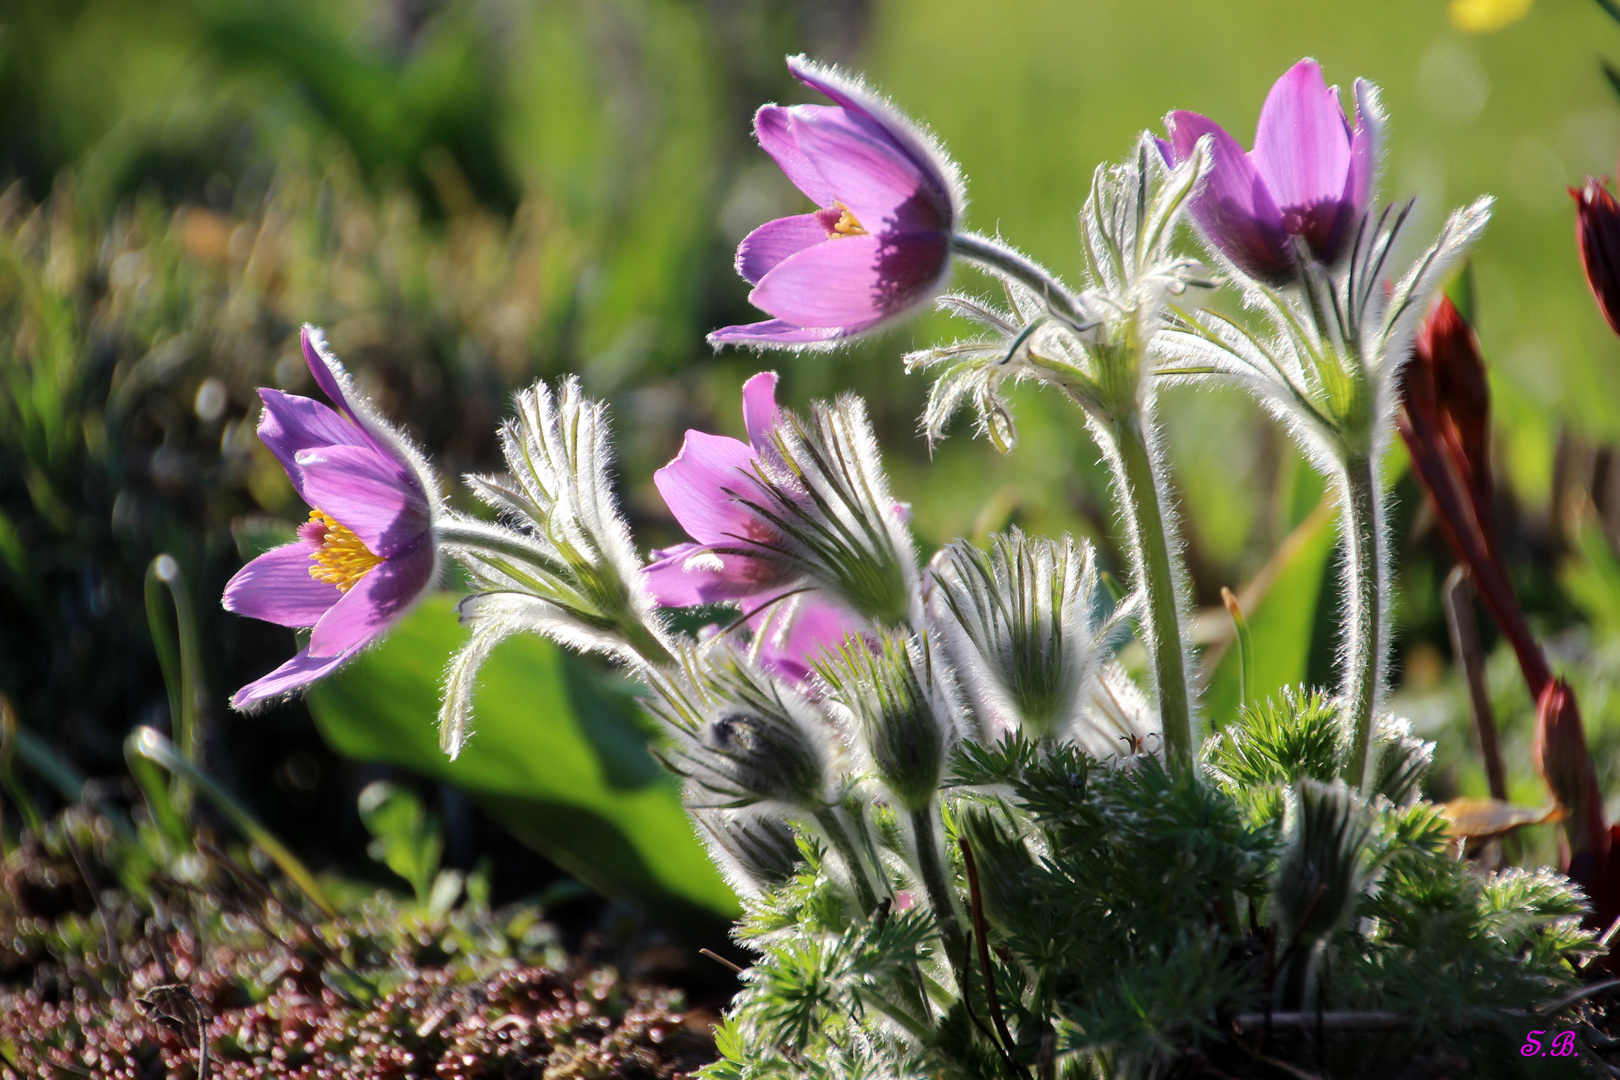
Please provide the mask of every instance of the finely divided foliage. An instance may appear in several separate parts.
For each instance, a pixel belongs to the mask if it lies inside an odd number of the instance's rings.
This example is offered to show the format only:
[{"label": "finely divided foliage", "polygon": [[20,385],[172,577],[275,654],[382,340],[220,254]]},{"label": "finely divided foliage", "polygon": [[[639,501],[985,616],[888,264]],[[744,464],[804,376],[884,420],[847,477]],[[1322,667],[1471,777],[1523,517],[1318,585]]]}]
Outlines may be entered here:
[{"label": "finely divided foliage", "polygon": [[[891,494],[864,404],[847,396],[799,414],[776,408],[774,375],[755,376],[743,391],[748,444],[692,431],[659,486],[693,540],[643,565],[611,493],[605,408],[572,382],[525,392],[502,436],[510,475],[467,479],[500,521],[450,515],[434,523],[435,541],[465,565],[475,592],[461,607],[473,636],[449,668],[441,724],[451,754],[467,739],[477,667],[501,638],[524,630],[618,661],[642,681],[693,818],[748,910],[737,936],[757,955],[720,1031],[711,1078],[1253,1075],[1266,1058],[1345,1076],[1399,1071],[1421,1050],[1512,1072],[1518,1060],[1497,1052],[1572,984],[1595,943],[1578,925],[1583,902],[1561,878],[1475,873],[1454,857],[1441,815],[1419,795],[1431,748],[1381,709],[1388,595],[1379,456],[1388,442],[1394,383],[1418,313],[1487,216],[1486,200],[1451,217],[1437,242],[1386,292],[1387,256],[1408,213],[1368,209],[1378,111],[1366,85],[1354,133],[1311,62],[1278,82],[1254,154],[1345,185],[1331,221],[1295,215],[1302,178],[1265,172],[1277,199],[1259,226],[1219,200],[1254,196],[1253,163],[1211,124],[1162,147],[1145,134],[1124,163],[1097,169],[1082,217],[1084,290],[1077,292],[1000,240],[960,232],[960,188],[935,145],[859,83],[798,60],[794,72],[838,104],[760,112],[760,140],[820,210],[765,225],[745,241],[738,261],[776,322],[728,330],[720,339],[794,347],[865,330],[942,286],[953,255],[994,277],[1009,306],[951,293],[939,304],[987,329],[987,337],[906,358],[913,367],[942,367],[923,424],[932,440],[965,402],[1003,451],[1014,442],[1002,387],[1009,377],[1051,385],[1079,407],[1113,469],[1131,589],[1109,609],[1089,543],[1009,533],[946,546],[921,573],[905,507]],[[1182,567],[1154,413],[1159,382],[1214,378],[1245,385],[1290,424],[1344,497],[1347,618],[1341,692],[1291,691],[1208,721],[1217,732],[1199,744]],[[1187,302],[1218,283],[1175,245],[1188,207],[1216,258],[1269,330],[1261,334]],[[694,637],[671,632],[654,598],[680,604],[731,602],[741,613]],[[1330,161],[1289,154],[1290,118],[1326,138]],[[1333,1019],[1345,1010],[1395,1014],[1376,1035]],[[1117,650],[1133,624],[1149,662],[1133,674]],[[1291,246],[1232,255],[1269,228]],[[843,323],[818,308],[817,288],[844,305]]]}]

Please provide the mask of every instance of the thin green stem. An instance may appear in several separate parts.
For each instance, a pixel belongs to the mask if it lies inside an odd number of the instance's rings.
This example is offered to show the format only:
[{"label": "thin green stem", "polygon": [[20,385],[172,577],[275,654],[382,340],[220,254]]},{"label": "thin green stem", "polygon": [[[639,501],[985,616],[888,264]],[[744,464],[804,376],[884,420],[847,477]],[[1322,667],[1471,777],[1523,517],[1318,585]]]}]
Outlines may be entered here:
[{"label": "thin green stem", "polygon": [[1351,740],[1343,778],[1353,786],[1362,786],[1366,778],[1374,713],[1381,684],[1384,649],[1384,569],[1381,547],[1381,496],[1371,456],[1355,455],[1345,460],[1342,521],[1345,596],[1344,665],[1341,693],[1344,721]]},{"label": "thin green stem", "polygon": [[1193,740],[1185,655],[1182,644],[1176,582],[1154,462],[1141,414],[1116,417],[1110,427],[1112,446],[1104,447],[1117,458],[1117,470],[1122,481],[1122,506],[1132,541],[1129,546],[1137,564],[1132,568],[1145,602],[1139,622],[1156,681],[1167,761],[1175,769],[1190,769],[1193,764]]},{"label": "thin green stem", "polygon": [[[940,929],[947,956],[953,968],[958,968],[965,951],[965,939],[957,913],[955,890],[947,880],[941,860],[936,808],[931,807],[911,812],[911,826],[917,851],[917,868]],[[961,982],[961,971],[957,970],[958,981]]]},{"label": "thin green stem", "polygon": [[849,867],[851,878],[864,914],[869,915],[877,909],[877,898],[866,872],[866,864],[833,807],[825,807],[815,812],[814,819]]},{"label": "thin green stem", "polygon": [[1065,286],[1042,267],[1013,249],[995,240],[969,233],[952,235],[952,246],[955,253],[983,267],[1019,282],[1044,299],[1052,311],[1075,327],[1085,326],[1092,321],[1085,313],[1077,297]]}]

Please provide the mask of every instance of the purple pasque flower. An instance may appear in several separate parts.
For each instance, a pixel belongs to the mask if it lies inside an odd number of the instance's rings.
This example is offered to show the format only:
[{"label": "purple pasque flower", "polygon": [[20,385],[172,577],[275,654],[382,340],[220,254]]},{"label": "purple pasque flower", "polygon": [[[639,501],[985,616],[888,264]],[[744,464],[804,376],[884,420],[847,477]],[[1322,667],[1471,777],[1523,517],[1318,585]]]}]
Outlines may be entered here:
[{"label": "purple pasque flower", "polygon": [[431,524],[440,499],[437,485],[421,455],[360,396],[340,362],[328,351],[321,331],[307,325],[300,336],[304,355],[317,384],[337,408],[265,387],[259,391],[264,407],[257,434],[281,463],[300,498],[313,508],[296,541],[263,554],[243,567],[227,584],[221,601],[228,611],[294,628],[313,628],[307,645],[281,667],[238,691],[230,703],[239,710],[288,693],[330,673],[383,634],[435,583],[439,559]]},{"label": "purple pasque flower", "polygon": [[949,275],[953,233],[961,219],[966,197],[958,170],[928,134],[857,79],[799,56],[787,59],[790,71],[802,82],[830,98],[835,105],[763,106],[754,118],[758,142],[818,210],[766,222],[740,243],[735,263],[740,274],[754,286],[749,301],[774,317],[770,320],[724,328],[709,335],[710,343],[792,347],[827,343],[858,334],[905,315],[934,297]]},{"label": "purple pasque flower", "polygon": [[[677,458],[655,473],[654,481],[672,514],[693,540],[654,552],[654,561],[644,569],[645,583],[656,601],[665,607],[687,607],[720,602],[736,603],[756,636],[757,656],[763,665],[794,681],[803,681],[821,650],[866,627],[866,622],[818,592],[804,590],[798,572],[765,555],[775,534],[771,524],[738,500],[755,492],[756,467],[777,454],[770,440],[778,415],[775,372],[761,372],[748,379],[742,391],[744,421],[749,442],[689,429]],[[740,553],[758,547],[761,556]]]},{"label": "purple pasque flower", "polygon": [[1336,87],[1327,87],[1317,60],[1300,60],[1274,84],[1261,111],[1252,152],[1247,152],[1220,126],[1201,114],[1177,110],[1165,118],[1170,140],[1159,140],[1161,150],[1172,165],[1189,157],[1201,136],[1212,136],[1212,163],[1203,188],[1193,197],[1189,210],[1211,244],[1245,274],[1273,286],[1293,281],[1299,273],[1295,242],[1302,242],[1312,258],[1331,264],[1344,253],[1370,200],[1382,119],[1375,86],[1359,78],[1354,85],[1357,113],[1353,129],[1343,112]]}]

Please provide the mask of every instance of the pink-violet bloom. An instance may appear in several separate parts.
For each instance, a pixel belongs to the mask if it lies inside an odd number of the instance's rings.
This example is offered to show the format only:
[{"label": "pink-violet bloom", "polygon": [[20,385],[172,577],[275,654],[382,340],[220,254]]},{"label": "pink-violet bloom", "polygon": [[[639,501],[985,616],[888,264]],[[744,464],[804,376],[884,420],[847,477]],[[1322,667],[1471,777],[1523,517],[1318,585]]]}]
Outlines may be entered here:
[{"label": "pink-violet bloom", "polygon": [[953,233],[962,217],[966,199],[959,172],[933,138],[859,80],[800,56],[789,58],[788,67],[800,81],[830,98],[835,105],[763,106],[754,118],[759,143],[818,210],[767,222],[742,240],[735,259],[738,272],[754,286],[749,301],[774,317],[770,320],[720,329],[708,336],[710,343],[792,347],[827,343],[859,334],[912,312],[939,292],[950,272]]},{"label": "pink-violet bloom", "polygon": [[689,429],[677,458],[655,473],[654,480],[669,509],[693,541],[653,552],[654,561],[644,569],[646,585],[657,602],[665,607],[687,607],[720,602],[737,603],[756,636],[759,662],[789,679],[802,682],[820,651],[867,627],[865,621],[819,593],[804,590],[797,570],[772,556],[774,527],[740,500],[760,501],[755,479],[760,462],[776,458],[770,438],[778,416],[775,372],[762,372],[748,379],[742,390],[744,422],[749,442]]},{"label": "pink-violet bloom", "polygon": [[1211,244],[1247,275],[1272,285],[1285,285],[1299,276],[1295,240],[1302,241],[1312,258],[1331,265],[1344,253],[1371,198],[1382,117],[1375,87],[1359,78],[1354,85],[1357,113],[1353,129],[1341,106],[1337,87],[1329,88],[1315,59],[1300,60],[1274,84],[1261,110],[1252,153],[1246,151],[1220,126],[1201,114],[1177,110],[1166,116],[1169,141],[1160,140],[1160,149],[1172,165],[1188,157],[1201,136],[1211,135],[1213,160],[1204,188],[1192,198],[1189,210]]},{"label": "pink-violet bloom", "polygon": [[425,460],[398,431],[381,419],[356,389],[340,362],[328,350],[320,331],[306,325],[300,338],[304,355],[316,383],[337,408],[264,387],[258,435],[281,463],[300,498],[313,508],[296,541],[263,554],[244,566],[226,585],[222,603],[228,611],[294,628],[313,628],[307,645],[281,667],[238,691],[230,703],[239,710],[287,694],[330,673],[380,637],[434,585],[440,561],[431,525],[441,497]]}]

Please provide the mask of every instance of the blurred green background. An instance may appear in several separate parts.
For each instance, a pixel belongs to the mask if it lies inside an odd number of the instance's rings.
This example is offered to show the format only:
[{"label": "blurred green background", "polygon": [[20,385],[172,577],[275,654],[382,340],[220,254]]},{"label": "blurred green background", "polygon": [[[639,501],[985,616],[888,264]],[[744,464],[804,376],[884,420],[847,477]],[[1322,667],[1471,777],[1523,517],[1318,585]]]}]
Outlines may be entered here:
[{"label": "blurred green background", "polygon": [[[801,198],[752,142],[748,121],[759,102],[807,100],[780,61],[798,50],[856,67],[939,134],[969,177],[970,226],[1000,233],[1064,275],[1079,262],[1075,217],[1092,172],[1173,107],[1206,112],[1247,143],[1267,88],[1300,55],[1320,58],[1331,82],[1376,81],[1390,113],[1384,195],[1419,199],[1413,245],[1455,205],[1490,191],[1498,212],[1474,259],[1477,325],[1491,368],[1505,528],[1527,605],[1579,690],[1606,784],[1620,784],[1620,569],[1612,554],[1620,533],[1620,346],[1591,303],[1575,252],[1569,185],[1616,170],[1620,107],[1599,60],[1620,54],[1620,27],[1590,0],[1398,0],[1329,6],[1269,0],[326,0],[10,0],[0,12],[0,686],[14,722],[92,777],[120,775],[123,736],[137,722],[169,728],[170,699],[155,659],[143,584],[149,560],[166,551],[179,562],[201,650],[186,691],[197,705],[199,760],[318,867],[365,873],[355,791],[382,775],[431,791],[457,866],[497,852],[496,892],[529,889],[563,872],[619,897],[725,911],[725,893],[672,812],[668,783],[647,767],[642,723],[615,677],[534,643],[512,646],[481,697],[483,750],[449,767],[432,742],[435,667],[459,633],[439,604],[311,701],[243,717],[223,705],[230,692],[291,654],[292,634],[220,612],[218,591],[244,559],[286,533],[305,511],[253,433],[260,384],[313,392],[295,349],[298,324],[318,323],[382,408],[406,424],[448,475],[497,467],[493,432],[513,388],[573,371],[613,405],[624,499],[644,548],[677,538],[650,479],[690,427],[739,433],[738,385],[758,367],[776,367],[789,405],[850,389],[868,396],[899,495],[911,501],[924,549],[1007,526],[1091,536],[1116,568],[1113,512],[1094,448],[1069,408],[1032,392],[1017,394],[1020,445],[1001,457],[965,424],[932,452],[915,430],[927,384],[902,372],[899,355],[957,332],[936,316],[837,354],[712,354],[704,332],[755,317],[730,263],[736,241],[762,221],[803,208]],[[1267,685],[1331,675],[1331,527],[1316,510],[1321,491],[1277,429],[1235,393],[1173,391],[1163,404],[1217,718],[1235,700],[1219,588],[1238,588],[1252,609]],[[1442,745],[1435,794],[1484,793],[1437,595],[1451,564],[1399,459],[1392,461],[1400,576],[1396,705]],[[1516,799],[1547,802],[1527,759],[1531,708],[1503,651],[1490,668]],[[515,756],[543,763],[524,776],[500,772]],[[508,832],[550,860],[526,862]]]}]

